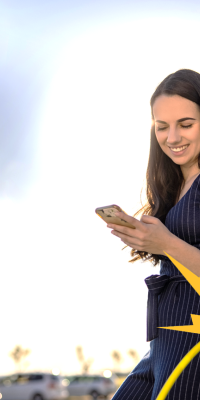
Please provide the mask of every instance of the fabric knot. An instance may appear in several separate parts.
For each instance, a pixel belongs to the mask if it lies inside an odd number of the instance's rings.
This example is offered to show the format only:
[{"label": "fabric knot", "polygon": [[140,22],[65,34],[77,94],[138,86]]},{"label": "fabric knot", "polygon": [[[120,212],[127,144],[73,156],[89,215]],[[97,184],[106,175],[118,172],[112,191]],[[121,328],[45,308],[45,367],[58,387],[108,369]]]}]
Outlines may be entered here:
[{"label": "fabric knot", "polygon": [[151,275],[145,279],[145,282],[148,288],[147,314],[147,342],[148,342],[158,337],[158,296],[169,283],[169,282],[174,281],[178,283],[181,282],[188,282],[182,275],[178,275],[170,277],[171,276],[165,275]]}]

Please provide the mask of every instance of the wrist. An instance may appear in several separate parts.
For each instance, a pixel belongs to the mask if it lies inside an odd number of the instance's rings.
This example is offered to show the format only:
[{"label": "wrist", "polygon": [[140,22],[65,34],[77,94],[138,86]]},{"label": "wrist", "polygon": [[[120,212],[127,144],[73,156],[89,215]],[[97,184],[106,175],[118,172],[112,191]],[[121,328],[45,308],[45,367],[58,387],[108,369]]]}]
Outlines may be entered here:
[{"label": "wrist", "polygon": [[163,250],[163,255],[167,256],[166,255],[164,252],[164,251],[170,255],[173,256],[171,255],[175,252],[174,251],[177,247],[177,241],[178,237],[170,232],[169,231],[169,235],[165,244],[165,246]]}]

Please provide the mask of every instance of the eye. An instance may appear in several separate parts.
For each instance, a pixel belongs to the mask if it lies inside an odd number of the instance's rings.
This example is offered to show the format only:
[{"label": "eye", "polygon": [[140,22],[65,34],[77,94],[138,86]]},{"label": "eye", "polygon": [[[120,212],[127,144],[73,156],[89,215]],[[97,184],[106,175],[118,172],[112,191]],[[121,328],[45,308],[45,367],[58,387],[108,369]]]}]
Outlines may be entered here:
[{"label": "eye", "polygon": [[165,129],[166,129],[166,127],[162,128],[158,128],[157,126],[157,131],[161,131]]},{"label": "eye", "polygon": [[[185,126],[181,126],[181,128],[187,128],[185,129],[192,127],[192,124]],[[157,131],[162,131],[166,129],[166,127],[162,128],[157,127]]]},{"label": "eye", "polygon": [[192,127],[192,123],[191,125],[183,126],[181,127],[185,128],[189,128]]}]

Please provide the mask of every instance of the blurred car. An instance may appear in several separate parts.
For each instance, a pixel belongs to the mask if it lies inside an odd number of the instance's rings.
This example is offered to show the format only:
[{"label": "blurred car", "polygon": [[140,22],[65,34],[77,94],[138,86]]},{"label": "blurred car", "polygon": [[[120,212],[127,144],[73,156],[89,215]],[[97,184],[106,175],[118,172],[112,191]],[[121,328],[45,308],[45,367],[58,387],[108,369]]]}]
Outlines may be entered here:
[{"label": "blurred car", "polygon": [[116,380],[115,380],[117,387],[118,388],[119,388],[131,372],[115,372]]},{"label": "blurred car", "polygon": [[100,375],[84,375],[79,375],[67,376],[63,377],[63,385],[66,385],[70,396],[81,396],[90,395],[95,399],[100,396],[106,398],[110,394],[114,393],[117,389],[116,384],[113,377],[107,378]]},{"label": "blurred car", "polygon": [[64,400],[69,397],[69,393],[65,385],[63,385],[61,377],[48,373],[19,373],[11,375],[8,376],[0,377],[0,399],[5,400]]}]

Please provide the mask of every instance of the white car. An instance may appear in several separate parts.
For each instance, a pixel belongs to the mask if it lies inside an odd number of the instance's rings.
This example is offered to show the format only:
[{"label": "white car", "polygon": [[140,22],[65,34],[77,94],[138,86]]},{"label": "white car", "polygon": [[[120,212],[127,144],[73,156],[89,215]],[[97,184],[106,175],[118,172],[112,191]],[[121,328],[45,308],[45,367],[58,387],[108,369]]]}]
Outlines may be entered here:
[{"label": "white car", "polygon": [[5,400],[64,400],[69,397],[69,393],[65,385],[64,387],[61,377],[48,373],[20,373],[8,376],[0,377],[0,399]]},{"label": "white car", "polygon": [[81,396],[90,395],[95,399],[100,396],[106,398],[110,394],[114,393],[118,389],[113,378],[107,378],[100,375],[76,375],[74,376],[67,376],[63,377],[63,384],[66,385],[70,396]]}]

